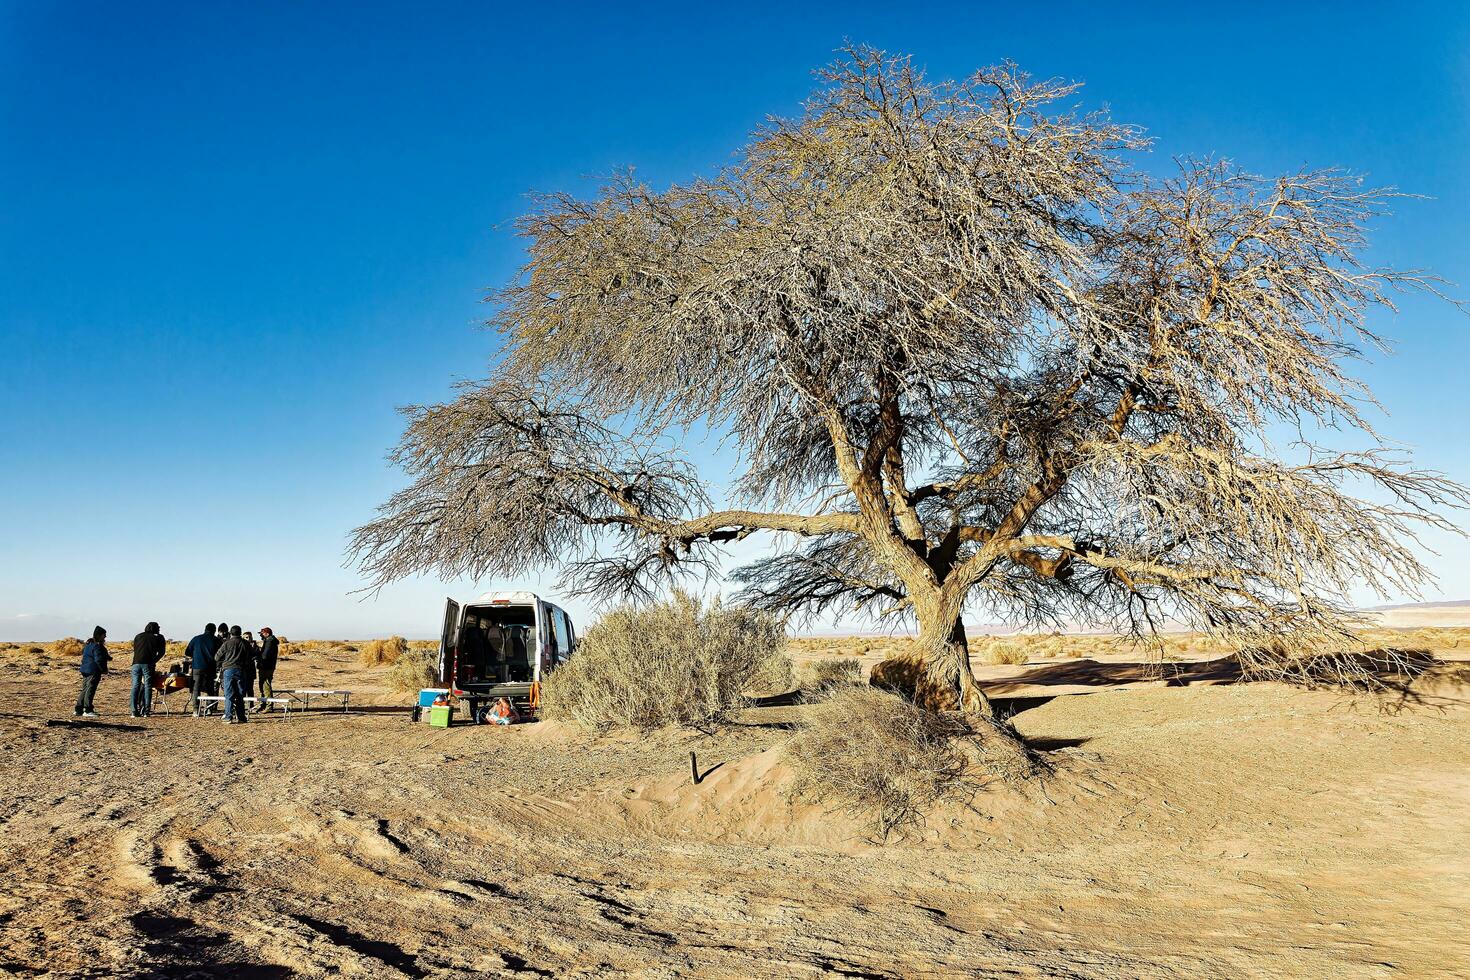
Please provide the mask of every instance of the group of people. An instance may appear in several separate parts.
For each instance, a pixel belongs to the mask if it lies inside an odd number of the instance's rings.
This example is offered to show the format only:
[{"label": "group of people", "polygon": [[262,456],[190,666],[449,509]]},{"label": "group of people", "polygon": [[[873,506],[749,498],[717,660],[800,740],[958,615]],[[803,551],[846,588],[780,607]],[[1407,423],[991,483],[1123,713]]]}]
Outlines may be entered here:
[{"label": "group of people", "polygon": [[[132,718],[150,716],[154,690],[190,689],[190,710],[197,716],[212,713],[200,697],[223,697],[225,722],[235,724],[246,722],[245,699],[260,685],[256,711],[270,710],[273,693],[273,678],[279,654],[279,641],[270,627],[261,627],[259,643],[252,632],[222,623],[208,623],[202,633],[189,640],[183,661],[166,675],[157,668],[166,655],[166,642],[156,622],[151,622],[133,639],[130,703]],[[102,675],[108,673],[111,656],[106,643],[107,631],[99,625],[82,651],[80,667],[81,686],[74,712],[77,717],[97,717],[93,701]]]},{"label": "group of people", "polygon": [[204,632],[192,638],[185,651],[185,658],[191,669],[191,709],[196,716],[210,713],[200,702],[200,696],[223,696],[224,720],[232,725],[246,723],[245,700],[259,684],[256,712],[272,710],[268,699],[273,698],[273,677],[279,653],[279,641],[270,627],[261,627],[261,642],[257,643],[252,633],[221,622],[218,627],[207,623]]}]

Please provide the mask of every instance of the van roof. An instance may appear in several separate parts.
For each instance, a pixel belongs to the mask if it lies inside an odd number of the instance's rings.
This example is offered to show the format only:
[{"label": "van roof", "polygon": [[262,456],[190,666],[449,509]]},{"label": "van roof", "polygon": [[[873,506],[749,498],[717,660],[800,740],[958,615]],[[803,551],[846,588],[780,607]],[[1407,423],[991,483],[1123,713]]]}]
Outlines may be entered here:
[{"label": "van roof", "polygon": [[535,605],[539,597],[533,592],[521,590],[514,591],[493,591],[485,593],[465,605],[483,605],[495,602],[508,602],[520,605]]}]

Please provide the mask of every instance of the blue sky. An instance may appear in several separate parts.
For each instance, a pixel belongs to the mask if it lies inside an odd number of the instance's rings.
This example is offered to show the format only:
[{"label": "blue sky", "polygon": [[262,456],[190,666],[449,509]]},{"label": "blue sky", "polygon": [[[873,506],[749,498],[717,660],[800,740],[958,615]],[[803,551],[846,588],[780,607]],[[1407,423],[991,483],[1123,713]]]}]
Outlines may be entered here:
[{"label": "blue sky", "polygon": [[[1159,169],[1176,153],[1227,156],[1260,173],[1337,165],[1433,199],[1403,202],[1375,236],[1375,260],[1430,269],[1470,292],[1470,19],[1462,5],[1227,4],[642,4],[0,3],[0,639],[42,638],[98,621],[122,636],[157,618],[171,636],[188,635],[209,618],[272,625],[286,635],[432,634],[443,594],[471,594],[493,583],[403,582],[362,603],[341,563],[345,534],[402,481],[383,461],[401,428],[394,406],[445,397],[454,379],[481,376],[494,348],[481,298],[520,264],[520,243],[507,228],[532,189],[592,191],[590,177],[627,164],[659,184],[721,165],[767,113],[792,114],[843,38],[912,54],[935,75],[955,76],[1008,57],[1034,73],[1085,81],[1083,101],[1150,130]],[[1397,353],[1363,367],[1390,411],[1380,427],[1424,464],[1470,482],[1462,419],[1470,321],[1446,306],[1414,298],[1376,324],[1396,340]],[[1459,541],[1436,536],[1442,578],[1427,597],[1470,598],[1470,564]]]}]

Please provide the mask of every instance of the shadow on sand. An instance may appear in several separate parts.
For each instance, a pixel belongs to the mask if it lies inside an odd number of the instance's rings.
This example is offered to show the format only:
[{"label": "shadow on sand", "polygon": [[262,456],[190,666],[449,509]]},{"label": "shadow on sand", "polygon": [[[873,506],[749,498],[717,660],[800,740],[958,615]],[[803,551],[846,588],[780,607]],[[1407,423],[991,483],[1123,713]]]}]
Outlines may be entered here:
[{"label": "shadow on sand", "polygon": [[[1044,704],[1058,696],[1096,693],[1131,684],[1154,683],[1169,687],[1183,687],[1198,684],[1225,685],[1269,679],[1248,676],[1234,654],[1210,660],[1183,662],[1104,662],[1086,658],[1034,667],[1017,676],[980,683],[1004,719]],[[1439,690],[1416,688],[1415,681],[1433,669],[1457,696],[1470,684],[1470,663],[1438,660],[1431,651],[1420,649],[1377,649],[1360,653],[1323,656],[1302,664],[1282,681],[1307,686],[1328,685],[1335,680],[1346,680],[1338,689],[1351,693],[1376,694],[1380,710],[1394,712],[1423,708],[1438,709],[1470,701]],[[1052,694],[1030,693],[1035,688],[1072,688]],[[1027,694],[1007,694],[1025,690]]]},{"label": "shadow on sand", "polygon": [[236,961],[228,955],[232,942],[227,934],[183,917],[140,911],[130,916],[130,922],[141,938],[141,951],[150,963],[145,976],[173,980],[207,977],[228,977],[240,980],[285,980],[296,975],[295,971],[285,966]]},{"label": "shadow on sand", "polygon": [[82,719],[78,720],[66,719],[47,719],[44,727],[54,728],[58,727],[72,729],[100,729],[118,731],[146,731],[146,726],[134,724],[99,722]]},{"label": "shadow on sand", "polygon": [[[1234,655],[1213,660],[1176,663],[1162,662],[1104,662],[1087,658],[1033,667],[1020,676],[981,682],[982,687],[992,700],[1005,699],[1006,692],[1020,688],[1074,686],[1106,689],[1132,683],[1162,682],[1168,686],[1186,686],[1199,683],[1236,683],[1243,679],[1241,667]],[[1012,700],[1028,700],[1019,697]]]}]

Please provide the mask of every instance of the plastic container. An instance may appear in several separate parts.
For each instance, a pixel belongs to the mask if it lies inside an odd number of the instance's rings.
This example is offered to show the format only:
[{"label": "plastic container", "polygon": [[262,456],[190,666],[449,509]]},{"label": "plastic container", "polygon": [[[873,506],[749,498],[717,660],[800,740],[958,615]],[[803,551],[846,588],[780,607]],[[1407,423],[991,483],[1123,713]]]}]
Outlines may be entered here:
[{"label": "plastic container", "polygon": [[427,708],[433,705],[434,701],[438,696],[445,695],[449,693],[448,689],[420,689],[418,696],[418,703],[420,707]]},{"label": "plastic container", "polygon": [[454,708],[448,705],[436,705],[430,707],[428,711],[430,727],[449,728],[453,716]]}]

